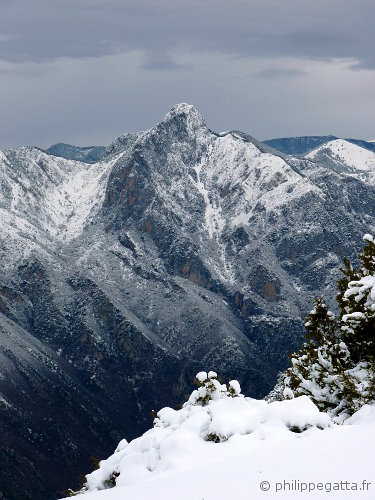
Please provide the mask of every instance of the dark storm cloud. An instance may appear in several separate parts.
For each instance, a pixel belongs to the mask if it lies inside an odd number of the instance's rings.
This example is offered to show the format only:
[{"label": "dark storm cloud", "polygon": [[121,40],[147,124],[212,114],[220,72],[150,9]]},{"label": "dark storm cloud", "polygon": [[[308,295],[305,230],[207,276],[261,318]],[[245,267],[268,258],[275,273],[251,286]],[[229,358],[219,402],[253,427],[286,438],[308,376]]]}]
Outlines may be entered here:
[{"label": "dark storm cloud", "polygon": [[375,2],[371,0],[359,0],[352,2],[345,0],[243,0],[225,1],[218,0],[190,1],[146,0],[135,2],[108,0],[17,0],[0,2],[0,59],[8,61],[49,61],[61,57],[81,58],[86,57],[97,57],[140,49],[145,55],[145,69],[176,69],[179,64],[168,55],[171,50],[207,52],[213,51],[229,53],[246,57],[275,57],[282,56],[328,60],[334,58],[351,58],[358,62],[356,67],[375,68],[373,23],[375,18]]},{"label": "dark storm cloud", "polygon": [[79,145],[106,144],[122,133],[150,128],[177,102],[189,102],[195,105],[213,130],[243,129],[259,139],[292,135],[332,135],[371,138],[375,137],[375,103],[372,92],[375,87],[374,38],[375,1],[369,0],[134,0],[0,0],[0,148],[28,145],[47,147],[56,142],[67,142]]}]

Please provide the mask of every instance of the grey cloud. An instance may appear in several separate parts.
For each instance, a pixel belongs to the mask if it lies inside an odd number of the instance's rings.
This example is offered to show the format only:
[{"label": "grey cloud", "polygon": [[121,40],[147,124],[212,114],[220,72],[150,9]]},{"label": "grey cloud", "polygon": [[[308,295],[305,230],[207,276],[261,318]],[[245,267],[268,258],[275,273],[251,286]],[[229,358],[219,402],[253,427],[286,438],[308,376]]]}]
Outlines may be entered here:
[{"label": "grey cloud", "polygon": [[142,69],[151,70],[157,70],[161,71],[172,70],[178,70],[182,68],[182,65],[176,63],[173,57],[168,54],[164,52],[156,52],[150,51],[145,54],[141,67]]},{"label": "grey cloud", "polygon": [[39,79],[53,72],[53,66],[46,64],[41,65],[39,64],[29,63],[25,63],[21,64],[15,63],[4,62],[0,60],[0,75],[5,75],[17,78],[34,78]]},{"label": "grey cloud", "polygon": [[373,59],[367,59],[359,61],[354,63],[349,66],[352,70],[374,70],[375,68],[375,55]]},{"label": "grey cloud", "polygon": [[288,78],[292,78],[304,76],[308,76],[308,72],[299,69],[293,68],[268,68],[255,73],[253,76],[257,78],[267,79],[274,80]]},{"label": "grey cloud", "polygon": [[[372,0],[358,0],[352,3],[345,0],[316,0],[309,2],[298,0],[254,0],[225,2],[221,0],[190,1],[144,0],[136,2],[109,0],[32,0],[19,0],[15,2],[6,2],[0,6],[0,32],[14,39],[2,41],[0,58],[9,61],[47,61],[62,57],[94,57],[135,50],[144,51],[146,60],[145,66],[151,69],[161,67],[151,53],[168,53],[175,49],[200,52],[215,51],[248,57],[269,57],[288,56],[328,60],[332,58],[354,58],[360,66],[373,67],[373,60],[375,4]],[[165,68],[175,69],[176,62],[165,63]]]},{"label": "grey cloud", "polygon": [[172,106],[180,101],[195,104],[205,118],[209,127],[217,131],[231,129],[243,130],[260,139],[293,135],[334,135],[348,137],[373,138],[375,134],[374,72],[360,70],[373,68],[373,22],[375,11],[375,1],[321,0],[155,0],[0,0],[0,148],[27,144],[45,147],[57,142],[69,142],[79,145],[106,144],[124,132],[146,129],[157,123]]}]

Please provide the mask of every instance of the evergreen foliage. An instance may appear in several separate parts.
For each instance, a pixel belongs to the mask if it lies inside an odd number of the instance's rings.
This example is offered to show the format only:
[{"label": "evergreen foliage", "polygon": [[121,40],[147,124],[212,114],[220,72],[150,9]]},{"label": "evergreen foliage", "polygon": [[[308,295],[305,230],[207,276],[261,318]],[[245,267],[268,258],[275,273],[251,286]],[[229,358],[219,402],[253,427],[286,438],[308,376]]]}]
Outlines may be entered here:
[{"label": "evergreen foliage", "polygon": [[338,416],[342,419],[358,410],[362,405],[375,401],[375,242],[371,235],[364,235],[365,246],[359,257],[360,266],[355,270],[348,260],[344,258],[343,276],[338,282],[338,290],[337,301],[340,313],[337,320],[321,298],[315,299],[314,307],[307,317],[306,324],[306,341],[298,352],[291,354],[291,366],[286,372],[282,380],[284,386],[283,397],[288,398],[307,394],[321,410],[330,412],[334,416]]},{"label": "evergreen foliage", "polygon": [[198,390],[194,390],[186,404],[205,406],[212,400],[219,399],[226,396],[233,397],[239,396],[241,389],[240,384],[235,380],[229,381],[228,386],[225,384],[221,384],[217,377],[216,372],[211,371],[209,372],[199,372],[196,376],[198,386]]}]

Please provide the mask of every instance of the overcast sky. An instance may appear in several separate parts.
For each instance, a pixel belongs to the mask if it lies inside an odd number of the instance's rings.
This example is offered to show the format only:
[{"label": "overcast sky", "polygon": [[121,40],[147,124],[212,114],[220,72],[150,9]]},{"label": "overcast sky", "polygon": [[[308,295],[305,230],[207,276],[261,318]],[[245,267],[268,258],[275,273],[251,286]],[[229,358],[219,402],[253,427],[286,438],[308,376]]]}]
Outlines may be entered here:
[{"label": "overcast sky", "polygon": [[143,0],[0,0],[0,148],[28,145],[47,147],[59,141],[79,145],[106,145],[123,132],[148,129],[160,120],[175,103],[183,102],[194,103],[212,130],[240,129],[259,139],[288,136],[333,134],[343,137],[375,139],[375,0]]}]

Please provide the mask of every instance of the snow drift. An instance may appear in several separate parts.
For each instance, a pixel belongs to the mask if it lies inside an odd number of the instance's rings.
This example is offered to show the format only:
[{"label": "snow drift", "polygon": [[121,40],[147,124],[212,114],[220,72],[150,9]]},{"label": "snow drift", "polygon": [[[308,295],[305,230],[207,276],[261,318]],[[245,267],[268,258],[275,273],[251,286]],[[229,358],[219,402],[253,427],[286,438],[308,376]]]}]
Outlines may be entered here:
[{"label": "snow drift", "polygon": [[303,492],[309,492],[309,498],[320,498],[326,493],[330,493],[330,498],[371,498],[372,458],[370,454],[375,441],[375,407],[365,406],[342,425],[335,425],[327,414],[320,412],[306,395],[291,400],[268,402],[242,396],[238,381],[231,381],[228,385],[219,383],[214,372],[201,372],[197,376],[200,386],[190,397],[180,410],[165,408],[159,411],[154,421],[154,427],[142,436],[130,442],[122,440],[112,456],[100,462],[100,468],[88,475],[85,487],[78,494],[85,494],[91,499],[176,499],[203,500],[262,498],[293,498]]}]

